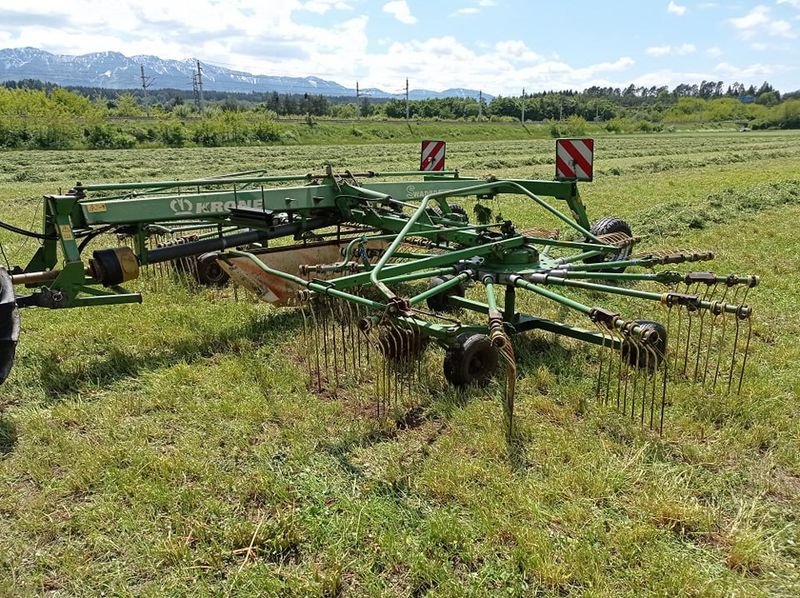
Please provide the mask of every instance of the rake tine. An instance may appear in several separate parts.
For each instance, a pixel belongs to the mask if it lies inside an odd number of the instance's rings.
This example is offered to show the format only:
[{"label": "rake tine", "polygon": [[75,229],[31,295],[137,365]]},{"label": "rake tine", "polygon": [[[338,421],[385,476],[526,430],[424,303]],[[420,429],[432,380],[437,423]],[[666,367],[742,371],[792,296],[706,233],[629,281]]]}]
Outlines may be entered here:
[{"label": "rake tine", "polygon": [[708,374],[708,367],[710,356],[712,352],[714,344],[714,338],[716,327],[717,319],[719,315],[718,311],[720,303],[718,301],[714,301],[710,309],[711,315],[705,353],[704,361],[702,370],[703,372],[702,385],[705,387]]},{"label": "rake tine", "polygon": [[357,378],[358,368],[356,359],[357,355],[357,338],[354,333],[353,322],[353,308],[351,302],[344,302],[347,309],[347,324],[351,349],[351,358],[353,371],[353,375]]},{"label": "rake tine", "polygon": [[737,395],[741,395],[741,390],[745,368],[749,352],[750,345],[752,334],[752,321],[751,316],[749,313],[746,319],[748,328],[746,341],[743,355],[741,368],[737,390]]},{"label": "rake tine", "polygon": [[725,392],[730,393],[735,368],[735,364],[740,334],[740,327],[741,319],[736,316],[735,323],[735,329],[733,345],[731,355],[731,359],[728,376],[727,391]]},{"label": "rake tine", "polygon": [[504,418],[504,422],[506,430],[507,439],[510,443],[515,438],[514,427],[514,409],[515,395],[516,373],[516,362],[513,347],[509,339],[506,336],[506,341],[499,352],[501,357],[506,363],[503,404]]},{"label": "rake tine", "polygon": [[[605,398],[601,394],[601,389],[603,374],[604,359],[606,351],[606,343],[607,335],[606,333],[599,323],[595,322],[594,324],[601,336],[602,341],[599,353],[599,361],[595,392],[595,397],[601,404],[605,406],[607,401],[607,391]],[[613,347],[613,344],[609,344],[609,348]],[[610,359],[609,361],[609,367],[610,365]]]},{"label": "rake tine", "polygon": [[309,307],[313,326],[312,333],[314,345],[314,359],[317,377],[317,386],[320,391],[322,387],[319,352],[319,333],[320,327],[314,306],[315,302],[313,296],[309,302]]},{"label": "rake tine", "polygon": [[303,332],[302,345],[306,354],[304,358],[308,371],[309,383],[312,383],[313,379],[311,368],[311,363],[310,346],[308,324],[305,308],[305,306],[301,303],[299,310],[301,314],[303,322]]},{"label": "rake tine", "polygon": [[719,376],[721,361],[721,357],[723,352],[727,328],[727,315],[723,308],[720,313],[721,323],[721,330],[719,342],[717,346],[717,351],[715,371],[714,377],[712,383],[712,388],[716,388],[717,381]]},{"label": "rake tine", "polygon": [[331,334],[333,353],[332,358],[334,370],[334,388],[338,389],[339,383],[339,353],[337,345],[336,322],[335,314],[333,308],[332,302],[329,298],[327,302],[327,307],[331,320],[330,319],[331,329]]},{"label": "rake tine", "polygon": [[323,347],[324,365],[326,373],[326,379],[330,374],[329,352],[328,345],[328,336],[327,331],[328,327],[327,316],[324,303],[324,299],[320,298],[319,304],[320,310],[321,330],[321,334],[323,342]]},{"label": "rake tine", "polygon": [[[639,372],[638,363],[639,365],[641,356],[639,339],[635,338],[629,331],[627,340],[629,352],[626,367],[626,378],[624,403],[626,407],[624,412],[627,417],[628,413],[627,409],[628,393],[628,380],[632,378],[630,398],[630,416],[631,420],[635,420],[636,406],[636,401]],[[631,364],[631,350],[636,351]]]},{"label": "rake tine", "polygon": [[[678,350],[675,351],[674,367],[677,371],[678,366],[678,362],[680,351],[681,341],[680,343],[682,329],[683,311],[682,307],[678,306],[676,309],[677,317],[677,330],[675,336],[674,335],[675,340],[674,342],[675,346]],[[670,311],[672,308],[670,305]]]},{"label": "rake tine", "polygon": [[[705,329],[705,320],[708,310],[702,310],[699,315],[700,321],[698,338],[696,352],[694,371],[692,378],[694,383],[698,381],[700,360],[703,347],[703,340]],[[705,301],[711,301],[717,288],[717,284],[708,286],[702,300]]]},{"label": "rake tine", "polygon": [[616,396],[617,410],[620,411],[620,398],[622,390],[623,363],[624,359],[622,354],[624,339],[620,332],[614,329],[613,332],[619,342],[620,347],[618,356],[618,365],[616,378],[617,382]]},{"label": "rake tine", "polygon": [[643,347],[644,357],[643,380],[640,407],[640,425],[644,426],[645,409],[647,404],[648,392],[650,385],[650,360],[652,347],[645,345]]},{"label": "rake tine", "polygon": [[339,327],[341,335],[341,340],[343,364],[343,379],[346,375],[348,360],[347,342],[345,326],[346,326],[345,320],[343,312],[344,311],[340,301],[336,302],[339,314]]}]

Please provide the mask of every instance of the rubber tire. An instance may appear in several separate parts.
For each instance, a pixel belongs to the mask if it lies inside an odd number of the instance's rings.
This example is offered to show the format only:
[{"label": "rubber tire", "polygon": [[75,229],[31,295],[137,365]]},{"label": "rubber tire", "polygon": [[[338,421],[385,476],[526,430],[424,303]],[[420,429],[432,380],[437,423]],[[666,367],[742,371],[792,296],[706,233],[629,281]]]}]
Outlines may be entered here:
[{"label": "rubber tire", "polygon": [[[607,216],[598,220],[591,225],[590,232],[595,236],[604,235],[614,233],[624,233],[631,237],[633,236],[630,225],[624,220],[614,216]],[[606,261],[616,261],[625,259],[631,254],[631,246],[625,248],[621,248],[617,253],[601,255],[590,257],[583,260],[586,264],[600,263]],[[620,273],[624,271],[625,267],[612,268],[607,271],[611,272]]]},{"label": "rubber tire", "polygon": [[661,364],[666,357],[667,346],[668,340],[666,327],[659,322],[650,320],[634,320],[634,322],[644,329],[656,331],[658,337],[653,346],[656,352],[657,362],[654,364],[642,359],[643,356],[641,352],[631,351],[630,345],[623,342],[621,353],[624,360],[630,365],[637,368],[653,367]]},{"label": "rubber tire", "polygon": [[201,285],[211,287],[222,287],[226,285],[230,278],[228,274],[219,264],[215,253],[209,253],[198,256],[196,265],[195,274],[196,281]]},{"label": "rubber tire", "polygon": [[[428,307],[431,311],[438,312],[454,311],[456,309],[447,302],[447,298],[452,296],[465,297],[466,288],[463,284],[459,284],[438,294],[428,298],[426,302]],[[453,275],[445,275],[438,277],[434,277],[430,279],[428,287],[429,289],[439,285],[453,278]]]},{"label": "rubber tire", "polygon": [[16,348],[20,332],[20,321],[19,312],[16,302],[16,298],[10,274],[4,268],[0,268],[0,385],[4,382],[10,374],[14,364]]},{"label": "rubber tire", "polygon": [[454,386],[461,388],[472,385],[479,386],[485,386],[493,378],[497,371],[499,358],[498,352],[487,335],[475,333],[466,333],[459,336],[457,340],[457,346],[451,348],[446,351],[443,365],[444,375],[448,382]]}]

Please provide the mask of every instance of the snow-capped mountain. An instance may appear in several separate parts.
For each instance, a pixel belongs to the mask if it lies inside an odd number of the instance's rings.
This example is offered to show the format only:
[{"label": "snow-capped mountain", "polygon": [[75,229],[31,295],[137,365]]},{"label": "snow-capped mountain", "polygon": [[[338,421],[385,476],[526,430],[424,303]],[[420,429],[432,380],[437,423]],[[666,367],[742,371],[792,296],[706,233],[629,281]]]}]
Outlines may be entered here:
[{"label": "snow-capped mountain", "polygon": [[[145,76],[151,83],[151,88],[166,88],[191,90],[197,70],[196,59],[169,60],[147,55],[129,57],[117,52],[99,52],[76,56],[54,54],[34,48],[0,49],[0,81],[35,79],[60,85],[124,89],[141,88],[141,70],[143,66]],[[306,93],[333,96],[355,95],[355,90],[330,81],[315,77],[286,77],[252,74],[201,62],[203,89],[226,92],[272,92],[296,94]],[[478,91],[463,89],[453,89],[442,92],[415,89],[409,93],[412,100],[439,97],[478,97]],[[369,96],[383,98],[402,97],[398,94],[390,94],[377,89],[369,89]],[[492,97],[484,94],[484,99],[488,100]]]}]

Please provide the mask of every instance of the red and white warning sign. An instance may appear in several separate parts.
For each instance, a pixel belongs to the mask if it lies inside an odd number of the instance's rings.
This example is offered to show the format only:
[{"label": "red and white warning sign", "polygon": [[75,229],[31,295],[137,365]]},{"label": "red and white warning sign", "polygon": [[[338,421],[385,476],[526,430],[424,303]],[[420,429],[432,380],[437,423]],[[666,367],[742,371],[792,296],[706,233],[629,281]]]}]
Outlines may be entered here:
[{"label": "red and white warning sign", "polygon": [[556,180],[593,181],[593,139],[585,138],[581,139],[556,139]]},{"label": "red and white warning sign", "polygon": [[443,171],[445,167],[446,142],[437,140],[423,140],[421,146],[420,171]]}]

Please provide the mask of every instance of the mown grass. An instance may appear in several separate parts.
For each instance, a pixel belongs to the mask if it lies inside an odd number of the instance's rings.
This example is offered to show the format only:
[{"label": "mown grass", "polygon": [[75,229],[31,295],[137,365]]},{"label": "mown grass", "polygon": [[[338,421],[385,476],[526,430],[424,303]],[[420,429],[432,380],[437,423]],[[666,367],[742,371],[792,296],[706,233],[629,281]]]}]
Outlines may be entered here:
[{"label": "mown grass", "polygon": [[[69,595],[125,594],[398,595],[796,595],[800,589],[800,426],[798,418],[800,339],[797,226],[798,136],[785,133],[612,138],[598,144],[597,182],[581,187],[591,216],[618,214],[649,234],[644,245],[713,248],[718,272],[756,272],[764,280],[753,300],[758,313],[746,388],[740,397],[684,387],[669,408],[663,438],[591,403],[590,348],[540,334],[518,342],[517,423],[521,442],[509,448],[504,435],[498,387],[460,397],[437,383],[417,398],[421,408],[397,424],[375,422],[350,403],[313,394],[306,387],[297,337],[302,325],[297,313],[232,298],[232,290],[192,292],[177,284],[138,283],[146,293],[144,305],[56,312],[24,310],[23,335],[13,376],[0,390],[0,593],[13,596],[53,592]],[[354,170],[413,166],[418,147],[405,144],[347,148],[347,165],[337,147],[9,153],[0,155],[0,215],[25,227],[35,218],[38,195],[83,181],[170,178],[265,167],[272,172],[317,170],[327,160]],[[453,166],[470,162],[472,173],[551,177],[552,141],[451,144],[449,158]],[[504,214],[528,224],[552,226],[520,201],[499,204]],[[34,247],[0,232],[8,259],[21,262]],[[743,154],[745,161],[715,158]],[[437,375],[434,355],[426,365]],[[669,168],[652,168],[663,157]]]}]

